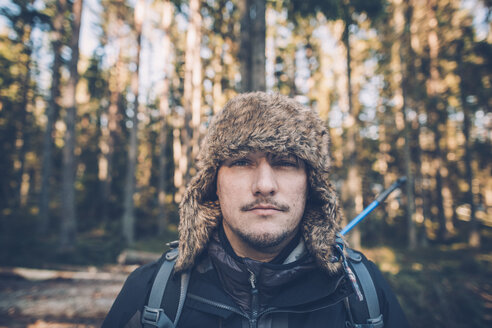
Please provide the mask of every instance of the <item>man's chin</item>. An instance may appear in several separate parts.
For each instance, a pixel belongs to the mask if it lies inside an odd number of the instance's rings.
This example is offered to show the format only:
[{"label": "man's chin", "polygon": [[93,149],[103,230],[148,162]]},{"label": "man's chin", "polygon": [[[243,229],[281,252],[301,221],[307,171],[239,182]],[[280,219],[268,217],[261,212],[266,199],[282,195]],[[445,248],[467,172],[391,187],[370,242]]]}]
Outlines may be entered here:
[{"label": "man's chin", "polygon": [[241,235],[241,239],[245,242],[251,247],[259,251],[266,251],[276,249],[280,246],[284,246],[284,243],[287,241],[291,234],[289,232],[269,233],[262,232],[257,234],[253,233]]}]

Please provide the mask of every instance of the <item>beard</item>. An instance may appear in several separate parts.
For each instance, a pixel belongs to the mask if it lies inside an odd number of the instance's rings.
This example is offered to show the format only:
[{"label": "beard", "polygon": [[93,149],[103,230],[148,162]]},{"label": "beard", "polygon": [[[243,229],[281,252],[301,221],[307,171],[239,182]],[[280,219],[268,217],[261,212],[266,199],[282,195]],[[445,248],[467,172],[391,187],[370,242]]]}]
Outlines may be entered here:
[{"label": "beard", "polygon": [[285,230],[275,233],[267,232],[259,233],[243,231],[241,229],[237,229],[230,227],[233,232],[244,242],[250,247],[258,251],[267,252],[271,251],[273,252],[277,251],[278,246],[285,246],[286,242],[293,238],[297,232],[297,227],[291,230]]}]

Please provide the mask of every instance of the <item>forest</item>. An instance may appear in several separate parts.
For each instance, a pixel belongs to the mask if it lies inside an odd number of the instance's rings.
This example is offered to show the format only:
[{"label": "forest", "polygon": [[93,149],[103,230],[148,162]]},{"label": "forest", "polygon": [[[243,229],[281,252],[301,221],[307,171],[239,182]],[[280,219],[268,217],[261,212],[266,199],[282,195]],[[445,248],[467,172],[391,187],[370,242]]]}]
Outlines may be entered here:
[{"label": "forest", "polygon": [[[177,238],[178,207],[186,185],[195,172],[194,161],[210,119],[235,94],[258,90],[285,94],[318,111],[330,132],[332,164],[331,179],[339,194],[346,223],[364,210],[381,192],[403,176],[408,180],[349,234],[349,242],[377,263],[391,284],[414,327],[489,327],[492,323],[492,155],[492,0],[91,0],[1,0],[0,5],[0,217],[0,268],[55,268],[61,265],[102,267],[116,262],[123,250],[162,253],[167,243]],[[0,318],[12,315],[0,305]]]}]

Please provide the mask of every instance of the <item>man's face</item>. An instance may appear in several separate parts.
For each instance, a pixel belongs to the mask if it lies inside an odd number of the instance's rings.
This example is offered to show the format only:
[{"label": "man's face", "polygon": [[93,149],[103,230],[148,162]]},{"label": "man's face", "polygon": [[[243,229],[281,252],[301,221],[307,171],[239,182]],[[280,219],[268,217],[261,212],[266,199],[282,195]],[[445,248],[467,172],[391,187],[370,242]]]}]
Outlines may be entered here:
[{"label": "man's face", "polygon": [[[228,159],[219,167],[217,179],[217,193],[223,217],[224,230],[236,252],[238,244],[261,252],[283,248],[295,235],[304,212],[307,194],[307,177],[305,163],[293,156],[282,156],[256,152],[243,157]],[[237,254],[241,256],[247,256],[247,254]]]}]

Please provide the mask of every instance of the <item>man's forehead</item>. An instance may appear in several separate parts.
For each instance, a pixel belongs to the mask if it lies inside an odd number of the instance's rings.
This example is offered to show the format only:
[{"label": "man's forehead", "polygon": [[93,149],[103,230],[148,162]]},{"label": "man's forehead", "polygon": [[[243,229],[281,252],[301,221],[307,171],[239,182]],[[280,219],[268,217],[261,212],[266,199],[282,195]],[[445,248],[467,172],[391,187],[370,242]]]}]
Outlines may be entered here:
[{"label": "man's forehead", "polygon": [[298,159],[298,158],[295,154],[289,153],[270,152],[268,151],[251,151],[249,152],[243,152],[239,154],[234,155],[228,158],[226,158],[226,160],[249,157],[254,158],[265,158],[270,159],[283,158],[287,158]]},{"label": "man's forehead", "polygon": [[270,162],[274,161],[283,160],[295,161],[299,166],[305,166],[305,161],[294,154],[286,152],[284,153],[273,152],[263,151],[252,151],[250,152],[242,152],[238,154],[230,156],[231,157],[226,158],[220,162],[219,167],[226,163],[230,163],[233,161],[243,159],[248,159],[255,160],[259,159],[266,158],[266,160]]}]

